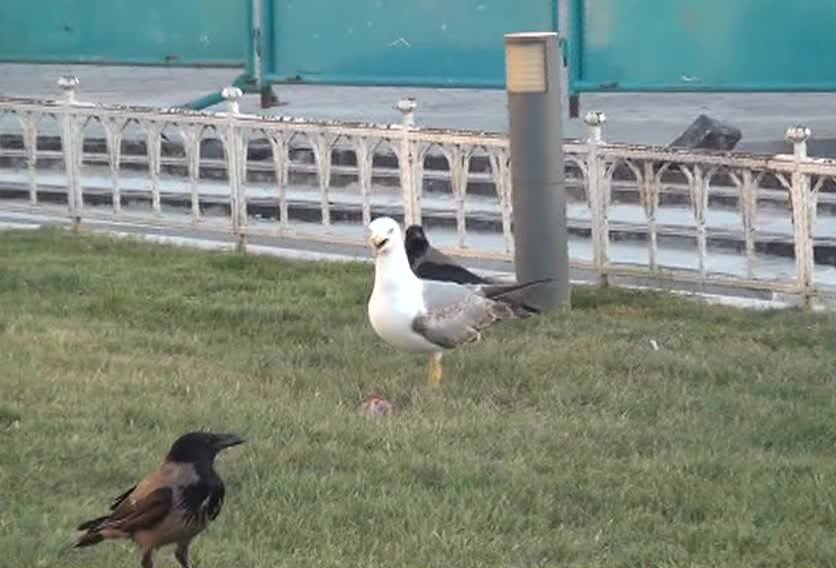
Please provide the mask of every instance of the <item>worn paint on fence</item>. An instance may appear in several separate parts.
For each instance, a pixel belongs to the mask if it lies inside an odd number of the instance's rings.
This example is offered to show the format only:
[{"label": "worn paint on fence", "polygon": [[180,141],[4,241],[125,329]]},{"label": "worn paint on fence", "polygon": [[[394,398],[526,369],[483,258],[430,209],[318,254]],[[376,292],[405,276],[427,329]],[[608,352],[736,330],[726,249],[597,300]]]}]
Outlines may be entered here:
[{"label": "worn paint on fence", "polygon": [[[5,187],[0,209],[53,212],[61,210],[77,224],[89,219],[134,220],[168,226],[189,226],[232,233],[242,241],[253,235],[301,235],[290,214],[295,208],[310,216],[316,211],[321,233],[304,232],[305,238],[362,243],[362,226],[380,212],[398,216],[409,222],[449,223],[454,229],[453,252],[510,259],[513,222],[508,141],[504,134],[419,128],[414,125],[415,101],[401,101],[402,123],[393,125],[316,121],[240,114],[240,89],[226,89],[227,111],[216,113],[86,104],[76,99],[77,81],[67,78],[60,83],[66,94],[61,102],[0,98],[0,174],[5,176],[18,160],[26,168],[18,198],[12,183]],[[836,281],[824,281],[818,276],[836,262],[816,262],[816,250],[836,249],[836,235],[823,234],[816,217],[823,207],[832,221],[836,207],[836,161],[806,156],[807,128],[791,128],[786,136],[795,146],[791,157],[706,152],[606,143],[602,131],[606,116],[588,113],[589,139],[565,142],[568,191],[577,194],[569,228],[591,240],[591,256],[573,262],[594,271],[603,283],[627,275],[797,295],[802,301],[836,296]],[[739,250],[747,266],[742,274],[716,269],[718,242]],[[793,269],[784,274],[759,271],[759,261],[771,248],[787,250]],[[670,262],[665,242],[673,239],[692,244],[696,261],[688,268]],[[471,248],[479,226],[495,226],[504,244],[487,250]],[[616,251],[626,237],[646,244],[646,259],[619,260]],[[299,193],[299,175],[311,180],[316,193]],[[98,163],[107,169],[101,178],[84,174]],[[10,129],[20,133],[20,141],[5,136]],[[670,202],[683,204],[672,218]],[[55,163],[63,167],[63,178],[56,178]],[[206,213],[211,208],[223,210],[221,216]],[[711,220],[718,213],[725,217],[721,224]]]}]

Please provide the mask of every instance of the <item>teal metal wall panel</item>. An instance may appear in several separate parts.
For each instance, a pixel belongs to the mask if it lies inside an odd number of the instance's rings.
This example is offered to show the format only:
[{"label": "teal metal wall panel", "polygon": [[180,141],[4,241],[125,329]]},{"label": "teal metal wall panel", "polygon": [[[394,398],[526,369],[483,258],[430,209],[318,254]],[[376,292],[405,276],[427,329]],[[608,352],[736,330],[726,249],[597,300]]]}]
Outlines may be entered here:
[{"label": "teal metal wall panel", "polygon": [[836,0],[575,0],[573,8],[576,12],[572,28],[570,65],[573,91],[631,90],[686,91],[795,91],[836,90]]},{"label": "teal metal wall panel", "polygon": [[[270,82],[304,81],[314,83],[442,86],[504,88],[503,34],[512,32],[557,30],[557,0],[263,0],[260,41],[261,69],[257,70],[250,41],[253,0],[0,0],[0,61],[81,62],[169,65],[238,65],[249,59],[250,76]],[[570,91],[836,91],[836,0],[568,0]]]},{"label": "teal metal wall panel", "polygon": [[247,0],[0,0],[0,60],[40,62],[87,62],[172,65],[242,65],[245,60],[246,27],[245,22]]},{"label": "teal metal wall panel", "polygon": [[266,79],[275,82],[298,80],[317,83],[370,84],[475,87],[504,87],[504,33],[525,31],[553,31],[557,24],[557,0],[265,0],[264,22],[265,40],[263,52]]}]

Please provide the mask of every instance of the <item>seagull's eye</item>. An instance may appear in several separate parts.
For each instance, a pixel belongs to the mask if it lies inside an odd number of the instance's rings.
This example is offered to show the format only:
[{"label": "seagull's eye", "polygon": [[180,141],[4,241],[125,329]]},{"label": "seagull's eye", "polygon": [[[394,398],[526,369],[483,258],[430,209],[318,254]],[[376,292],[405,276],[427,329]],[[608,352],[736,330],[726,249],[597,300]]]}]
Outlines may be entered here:
[{"label": "seagull's eye", "polygon": [[390,228],[387,233],[388,234],[390,235],[393,234],[394,230],[394,228]]}]

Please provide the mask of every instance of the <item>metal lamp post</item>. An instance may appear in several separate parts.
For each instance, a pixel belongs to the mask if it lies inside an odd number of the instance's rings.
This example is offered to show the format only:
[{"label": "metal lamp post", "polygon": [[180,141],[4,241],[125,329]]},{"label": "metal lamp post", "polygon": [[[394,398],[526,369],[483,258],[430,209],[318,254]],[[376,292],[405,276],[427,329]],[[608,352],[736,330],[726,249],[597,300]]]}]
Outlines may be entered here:
[{"label": "metal lamp post", "polygon": [[551,285],[542,289],[533,300],[543,309],[570,305],[568,240],[562,140],[562,111],[561,107],[560,50],[557,33],[525,33],[506,35],[506,82],[510,123],[510,149],[512,166],[514,255],[518,282],[546,279],[552,279]]}]

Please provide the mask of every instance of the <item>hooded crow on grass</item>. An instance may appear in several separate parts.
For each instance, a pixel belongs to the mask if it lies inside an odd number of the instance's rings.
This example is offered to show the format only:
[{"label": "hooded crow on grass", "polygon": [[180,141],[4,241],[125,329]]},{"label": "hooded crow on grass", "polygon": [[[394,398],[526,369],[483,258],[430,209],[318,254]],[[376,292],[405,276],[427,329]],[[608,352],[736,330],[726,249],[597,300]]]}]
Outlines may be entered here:
[{"label": "hooded crow on grass", "polygon": [[175,556],[182,568],[189,568],[188,551],[191,540],[220,514],[225,494],[225,485],[213,467],[215,456],[224,449],[243,443],[243,439],[233,434],[214,434],[206,432],[191,432],[182,436],[173,444],[161,467],[113,500],[110,514],[82,523],[77,530],[85,531],[74,546],[83,547],[94,545],[106,539],[131,539],[140,548],[142,568],[153,568],[153,554],[156,549],[169,544],[176,544]]}]

